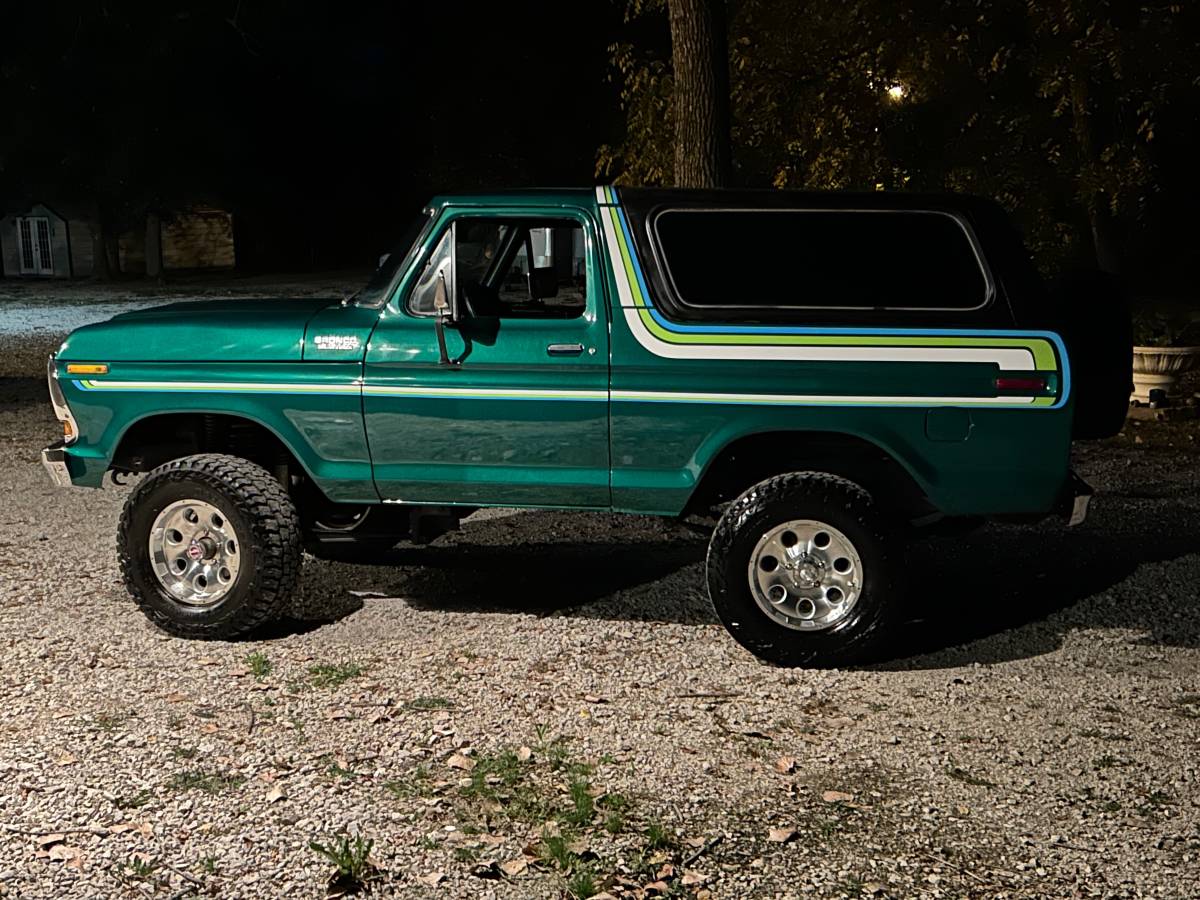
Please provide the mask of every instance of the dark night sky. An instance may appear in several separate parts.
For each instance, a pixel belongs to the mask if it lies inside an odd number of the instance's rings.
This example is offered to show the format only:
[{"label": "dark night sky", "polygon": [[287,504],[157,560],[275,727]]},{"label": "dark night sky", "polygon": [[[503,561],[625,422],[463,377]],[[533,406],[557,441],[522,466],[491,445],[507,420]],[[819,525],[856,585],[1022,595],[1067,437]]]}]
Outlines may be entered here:
[{"label": "dark night sky", "polygon": [[197,0],[135,7],[112,0],[68,0],[20,7],[0,41],[0,109],[10,109],[8,135],[0,134],[0,200],[9,205],[33,198],[85,203],[100,182],[122,197],[147,188],[168,207],[189,197],[209,198],[235,210],[241,261],[251,267],[324,267],[368,262],[399,232],[422,201],[435,191],[477,187],[593,183],[595,151],[621,124],[616,88],[609,81],[609,45],[623,36],[622,5],[614,0],[565,0],[561,2],[380,4],[327,0],[302,5],[281,0]]}]

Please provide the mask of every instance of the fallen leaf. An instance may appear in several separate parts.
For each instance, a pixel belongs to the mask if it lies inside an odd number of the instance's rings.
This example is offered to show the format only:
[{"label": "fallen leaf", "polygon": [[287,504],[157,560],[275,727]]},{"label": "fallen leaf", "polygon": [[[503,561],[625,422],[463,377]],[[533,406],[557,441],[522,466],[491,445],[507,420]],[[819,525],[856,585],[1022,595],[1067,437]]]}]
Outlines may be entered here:
[{"label": "fallen leaf", "polygon": [[521,746],[516,753],[516,755],[519,761],[524,762],[528,761],[532,755],[532,751],[530,747],[526,746]]},{"label": "fallen leaf", "polygon": [[476,765],[475,761],[468,757],[460,753],[455,753],[447,759],[447,766],[466,771],[471,771]]},{"label": "fallen leaf", "polygon": [[59,833],[52,833],[38,837],[36,843],[41,847],[48,847],[54,844],[63,842],[66,838],[65,834]]},{"label": "fallen leaf", "polygon": [[432,872],[422,876],[419,876],[418,880],[427,885],[432,887],[438,885],[445,877],[444,873],[440,872]]},{"label": "fallen leaf", "polygon": [[695,871],[686,871],[681,879],[681,885],[686,886],[693,886],[702,884],[708,880],[708,876]]},{"label": "fallen leaf", "polygon": [[55,758],[55,763],[60,766],[66,766],[75,764],[79,761],[77,756],[65,751]]},{"label": "fallen leaf", "polygon": [[773,828],[769,830],[767,839],[769,842],[782,843],[786,843],[794,839],[798,832],[793,828],[784,827],[782,828]]},{"label": "fallen leaf", "polygon": [[244,677],[251,674],[251,669],[245,666],[239,666],[230,670],[230,675],[237,678]]},{"label": "fallen leaf", "polygon": [[284,787],[281,783],[276,782],[266,795],[267,802],[273,803],[287,798],[288,795]]},{"label": "fallen leaf", "polygon": [[220,660],[212,657],[202,657],[197,660],[197,664],[204,666],[210,666],[219,664]]},{"label": "fallen leaf", "polygon": [[214,723],[210,722],[203,725],[200,730],[202,734],[212,734],[217,732],[220,728]]},{"label": "fallen leaf", "polygon": [[693,848],[699,848],[705,845],[708,841],[703,837],[696,836],[698,837],[690,837],[685,839],[684,843]]},{"label": "fallen leaf", "polygon": [[81,857],[81,852],[79,849],[62,844],[56,844],[49,849],[48,858],[53,861],[65,861],[74,860]]},{"label": "fallen leaf", "polygon": [[665,880],[674,877],[674,867],[669,863],[663,865],[658,872],[656,877],[661,880]]},{"label": "fallen leaf", "polygon": [[795,757],[787,756],[783,756],[778,759],[775,764],[776,770],[783,774],[789,774],[795,771],[797,762]]},{"label": "fallen leaf", "polygon": [[668,893],[670,889],[669,885],[663,881],[659,880],[645,885],[645,891],[653,891],[664,894]]},{"label": "fallen leaf", "polygon": [[597,695],[589,695],[584,696],[585,702],[597,704],[607,703],[608,699]]},{"label": "fallen leaf", "polygon": [[829,790],[822,793],[822,799],[826,802],[832,803],[839,802],[849,802],[854,799],[854,795],[849,793],[833,790]]},{"label": "fallen leaf", "polygon": [[512,878],[517,876],[524,872],[528,866],[528,862],[523,857],[519,857],[500,864],[501,871],[508,877]]},{"label": "fallen leaf", "polygon": [[343,708],[328,709],[325,717],[331,720],[345,720],[352,718],[351,712]]},{"label": "fallen leaf", "polygon": [[177,692],[166,695],[164,699],[169,703],[177,703],[186,701],[188,699],[187,695]]}]

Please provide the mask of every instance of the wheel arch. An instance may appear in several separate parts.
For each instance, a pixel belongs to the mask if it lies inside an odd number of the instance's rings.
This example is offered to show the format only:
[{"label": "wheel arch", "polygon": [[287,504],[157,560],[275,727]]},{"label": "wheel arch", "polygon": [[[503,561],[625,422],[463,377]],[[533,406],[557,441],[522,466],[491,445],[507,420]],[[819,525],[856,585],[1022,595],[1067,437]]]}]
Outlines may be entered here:
[{"label": "wheel arch", "polygon": [[789,429],[771,429],[730,437],[707,457],[684,512],[700,512],[712,506],[732,500],[753,485],[773,476],[789,472],[811,470],[837,475],[860,484],[881,502],[912,520],[938,512],[921,477],[904,457],[871,438],[840,431]]},{"label": "wheel arch", "polygon": [[290,441],[269,425],[256,418],[226,411],[189,410],[185,411],[152,411],[130,420],[119,433],[109,460],[109,469],[127,472],[145,472],[171,460],[196,453],[219,452],[242,457],[272,471],[279,465],[287,465],[294,474],[302,474],[314,484],[318,484],[311,471]]}]

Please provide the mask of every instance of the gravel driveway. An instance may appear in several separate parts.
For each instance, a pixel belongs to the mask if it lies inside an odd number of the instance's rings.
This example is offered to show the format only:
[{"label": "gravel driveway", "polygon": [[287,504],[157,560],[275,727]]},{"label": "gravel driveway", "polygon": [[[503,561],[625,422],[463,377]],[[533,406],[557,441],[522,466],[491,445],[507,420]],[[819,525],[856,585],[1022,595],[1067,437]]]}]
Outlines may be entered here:
[{"label": "gravel driveway", "polygon": [[0,337],[0,609],[0,897],[319,897],[335,868],[311,843],[338,851],[344,835],[374,840],[360,873],[378,894],[412,897],[703,896],[720,897],[1194,897],[1200,889],[1200,486],[1195,430],[1153,425],[1078,453],[1077,469],[1102,492],[1085,526],[990,527],[966,537],[929,540],[913,550],[911,622],[895,634],[893,660],[858,671],[786,671],[759,664],[729,639],[706,605],[702,537],[650,518],[540,513],[479,515],[427,548],[401,550],[390,568],[307,561],[292,617],[253,641],[193,644],[156,633],[123,595],[112,543],[122,492],[52,489],[36,458],[56,432],[40,373],[58,337],[44,332]]}]

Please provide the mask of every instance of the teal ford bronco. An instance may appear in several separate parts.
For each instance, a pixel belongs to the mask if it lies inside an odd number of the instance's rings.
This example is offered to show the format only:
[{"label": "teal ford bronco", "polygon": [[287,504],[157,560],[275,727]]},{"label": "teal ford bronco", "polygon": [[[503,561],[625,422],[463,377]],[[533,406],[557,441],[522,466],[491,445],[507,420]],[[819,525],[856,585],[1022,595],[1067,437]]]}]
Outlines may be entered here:
[{"label": "teal ford bronco", "polygon": [[1072,439],[1113,433],[1122,421],[1129,390],[1128,322],[1117,293],[1098,277],[1054,293],[1043,285],[1003,212],[988,202],[962,196],[653,190],[601,188],[437,197],[363,290],[349,299],[174,303],[75,330],[49,362],[50,394],[65,437],[42,455],[55,482],[94,487],[141,472],[120,518],[118,546],[124,581],[141,610],[168,633],[195,638],[232,638],[282,614],[296,585],[304,549],[323,557],[380,559],[400,541],[431,541],[480,507],[517,507],[717,518],[706,561],[710,600],[734,638],[761,658],[787,665],[838,665],[865,659],[904,607],[905,540],[915,526],[998,517],[1083,516],[1089,491],[1068,468]]}]

